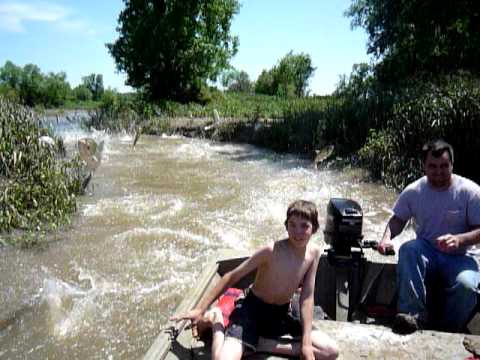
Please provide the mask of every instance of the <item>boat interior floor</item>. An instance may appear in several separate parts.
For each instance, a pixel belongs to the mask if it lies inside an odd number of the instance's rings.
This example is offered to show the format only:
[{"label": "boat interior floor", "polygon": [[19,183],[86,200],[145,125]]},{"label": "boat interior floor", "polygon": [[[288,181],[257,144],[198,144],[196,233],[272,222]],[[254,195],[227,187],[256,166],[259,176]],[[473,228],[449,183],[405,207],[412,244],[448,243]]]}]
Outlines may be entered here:
[{"label": "boat interior floor", "polygon": [[[391,329],[384,326],[359,324],[326,320],[314,320],[314,327],[335,339],[339,347],[340,353],[339,359],[349,360],[366,359],[438,359],[447,360],[458,359],[464,360],[474,355],[471,348],[479,345],[471,342],[478,341],[478,337],[461,334],[456,334],[421,330],[409,335],[400,335],[393,333]],[[190,331],[183,331],[172,345],[171,351],[167,359],[178,359],[207,360],[211,359],[210,344],[193,338]],[[251,360],[268,359],[285,359],[285,357],[260,353],[256,353],[243,357]]]}]

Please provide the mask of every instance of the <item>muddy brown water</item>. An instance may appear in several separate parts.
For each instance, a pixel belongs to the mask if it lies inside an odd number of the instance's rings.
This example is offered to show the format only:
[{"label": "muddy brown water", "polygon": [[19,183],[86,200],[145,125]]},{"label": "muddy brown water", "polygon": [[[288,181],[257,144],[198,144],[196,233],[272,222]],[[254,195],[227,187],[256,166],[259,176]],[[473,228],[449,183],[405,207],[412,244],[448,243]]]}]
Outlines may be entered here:
[{"label": "muddy brown water", "polygon": [[[78,212],[71,225],[58,234],[46,245],[29,250],[0,248],[0,325],[0,359],[121,359],[140,358],[148,349],[178,302],[195,283],[204,265],[220,249],[252,250],[265,243],[286,236],[283,224],[286,208],[291,201],[300,198],[313,200],[320,209],[320,224],[324,223],[327,202],[330,197],[347,197],[357,200],[364,210],[364,238],[379,240],[396,194],[380,185],[362,182],[355,171],[314,171],[310,162],[291,155],[282,155],[247,145],[227,144],[177,137],[141,137],[135,149],[131,147],[133,139],[127,135],[112,136],[99,132],[87,133],[67,127],[61,134],[71,149],[79,138],[89,136],[105,141],[103,159],[89,187],[89,194],[80,199]],[[321,229],[312,241],[323,242]]]}]

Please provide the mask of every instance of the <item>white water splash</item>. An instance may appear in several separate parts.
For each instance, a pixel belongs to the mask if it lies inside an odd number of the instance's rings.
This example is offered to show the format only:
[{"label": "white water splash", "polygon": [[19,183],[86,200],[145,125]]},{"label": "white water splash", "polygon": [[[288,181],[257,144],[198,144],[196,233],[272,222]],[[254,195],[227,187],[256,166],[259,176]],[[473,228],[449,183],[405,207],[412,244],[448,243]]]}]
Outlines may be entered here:
[{"label": "white water splash", "polygon": [[46,275],[40,293],[41,303],[46,304],[50,330],[51,334],[57,338],[62,338],[76,336],[100,313],[105,316],[105,309],[99,309],[97,302],[97,298],[102,298],[106,295],[131,291],[128,289],[124,289],[116,283],[107,281],[87,270],[80,267],[74,262],[70,265],[78,274],[78,283],[73,283],[64,281],[51,275],[47,269],[43,269]]},{"label": "white water splash", "polygon": [[183,209],[185,205],[185,201],[181,199],[170,199],[172,200],[167,200],[165,205],[168,209],[163,210],[156,214],[151,216],[150,219],[157,221],[166,217],[173,217]]},{"label": "white water splash", "polygon": [[145,216],[149,214],[152,220],[159,220],[165,217],[173,217],[184,208],[185,202],[183,199],[173,198],[167,195],[129,193],[126,196],[120,197],[102,199],[93,204],[84,204],[81,211],[84,216],[102,216],[105,214],[110,214],[115,213],[119,216]]},{"label": "white water splash", "polygon": [[95,306],[91,298],[87,297],[87,292],[58,279],[45,279],[43,287],[43,298],[48,307],[51,331],[54,337],[64,337],[70,334],[75,334],[85,315],[91,308]]},{"label": "white water splash", "polygon": [[157,238],[163,235],[172,236],[179,239],[190,241],[190,242],[205,245],[210,245],[212,240],[206,237],[207,236],[198,235],[184,229],[177,230],[168,228],[158,227],[151,227],[147,228],[141,227],[137,227],[135,228],[113,236],[113,240],[129,240],[138,237],[152,236]]}]

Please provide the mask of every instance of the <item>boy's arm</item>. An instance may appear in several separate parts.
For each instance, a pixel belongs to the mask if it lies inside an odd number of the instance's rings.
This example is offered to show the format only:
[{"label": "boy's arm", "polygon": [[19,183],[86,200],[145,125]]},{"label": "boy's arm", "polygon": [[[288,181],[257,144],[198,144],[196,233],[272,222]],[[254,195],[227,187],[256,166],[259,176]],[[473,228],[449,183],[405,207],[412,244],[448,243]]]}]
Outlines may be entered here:
[{"label": "boy's arm", "polygon": [[230,287],[236,283],[248,274],[258,268],[258,267],[269,259],[273,251],[273,247],[269,245],[260,249],[241,264],[231,271],[225,274],[208,294],[202,300],[196,307],[184,315],[172,318],[170,319],[176,321],[188,319],[192,320],[194,323],[198,321],[203,314],[214,301]]},{"label": "boy's arm", "polygon": [[313,317],[314,295],[315,279],[320,256],[320,251],[317,247],[315,250],[315,256],[310,266],[305,275],[300,298],[300,309],[302,325],[302,348],[301,353],[303,358],[308,359],[314,359],[311,337],[311,334]]}]

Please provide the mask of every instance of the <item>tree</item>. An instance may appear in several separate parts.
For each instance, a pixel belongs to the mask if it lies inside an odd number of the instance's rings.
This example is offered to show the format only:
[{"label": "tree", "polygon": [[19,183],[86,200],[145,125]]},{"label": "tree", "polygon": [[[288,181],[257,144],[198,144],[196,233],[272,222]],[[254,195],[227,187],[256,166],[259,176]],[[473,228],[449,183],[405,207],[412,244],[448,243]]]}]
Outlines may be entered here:
[{"label": "tree", "polygon": [[315,69],[312,65],[311,59],[309,55],[303,53],[296,55],[291,51],[281,59],[277,67],[275,72],[279,95],[286,96],[296,96],[298,97],[305,96],[309,79],[314,73]]},{"label": "tree", "polygon": [[57,107],[63,105],[71,91],[70,85],[66,80],[66,72],[61,72],[56,74],[54,73],[50,73],[45,77],[43,81],[42,98],[42,102],[45,106],[50,107]]},{"label": "tree", "polygon": [[90,90],[92,97],[92,99],[96,101],[100,100],[103,94],[104,90],[103,79],[103,75],[99,74],[94,74],[94,73],[87,76],[83,77],[82,78],[82,83],[86,88]]},{"label": "tree", "polygon": [[264,68],[260,74],[255,83],[255,93],[259,94],[274,95],[276,94],[276,89],[274,85],[274,79],[273,70],[265,70]]},{"label": "tree", "polygon": [[480,3],[476,0],[442,1],[434,0],[354,0],[346,15],[352,17],[352,27],[364,27],[369,36],[368,45],[368,53],[374,55],[379,62],[376,67],[376,74],[379,80],[384,83],[393,83],[418,75],[428,77],[442,73],[451,73],[461,70],[467,70],[474,73],[480,73]]},{"label": "tree", "polygon": [[222,74],[221,79],[222,86],[229,91],[244,92],[249,93],[252,89],[252,84],[249,77],[248,73],[244,71],[240,71],[233,68],[227,71]]},{"label": "tree", "polygon": [[291,51],[280,60],[276,66],[269,70],[263,70],[256,82],[255,88],[255,92],[270,95],[277,95],[282,97],[305,96],[307,93],[308,81],[315,71],[310,56],[303,53],[296,55]]},{"label": "tree", "polygon": [[127,74],[127,84],[135,88],[142,89],[153,99],[168,99],[186,101],[198,98],[201,87],[209,80],[214,81],[223,69],[227,68],[230,58],[237,52],[238,38],[229,34],[232,19],[239,9],[238,0],[145,0],[137,1],[125,0],[125,8],[119,15],[118,25],[119,39],[107,46],[116,63],[117,69]]},{"label": "tree", "polygon": [[10,87],[10,88],[18,91],[20,86],[22,74],[23,71],[21,67],[17,66],[10,61],[6,61],[5,65],[0,69],[0,83],[4,84]]},{"label": "tree", "polygon": [[361,63],[352,65],[352,70],[350,76],[341,75],[333,95],[338,96],[342,96],[345,98],[360,100],[361,99],[366,99],[374,94],[370,93],[375,90],[373,84],[374,80],[371,66],[366,63]]},{"label": "tree", "polygon": [[88,87],[83,84],[81,84],[79,85],[73,89],[73,94],[75,99],[81,101],[87,101],[92,100],[92,93]]},{"label": "tree", "polygon": [[23,71],[22,71],[19,89],[19,95],[25,104],[29,106],[33,106],[42,102],[42,89],[44,77],[40,70],[39,66],[32,64],[28,64],[23,67]]}]

